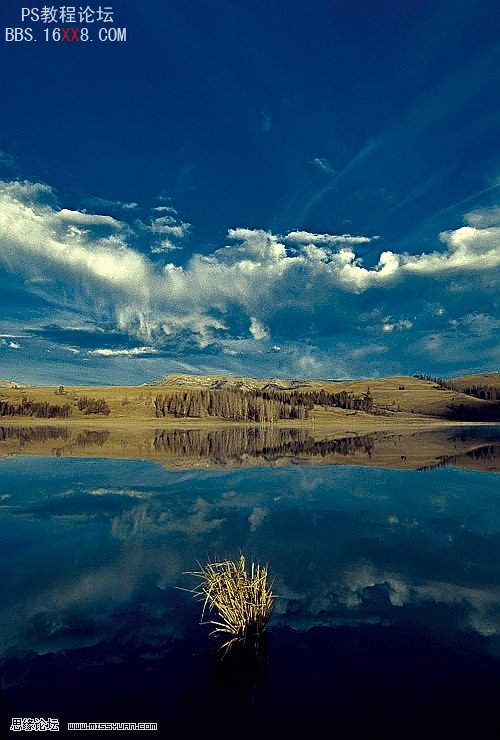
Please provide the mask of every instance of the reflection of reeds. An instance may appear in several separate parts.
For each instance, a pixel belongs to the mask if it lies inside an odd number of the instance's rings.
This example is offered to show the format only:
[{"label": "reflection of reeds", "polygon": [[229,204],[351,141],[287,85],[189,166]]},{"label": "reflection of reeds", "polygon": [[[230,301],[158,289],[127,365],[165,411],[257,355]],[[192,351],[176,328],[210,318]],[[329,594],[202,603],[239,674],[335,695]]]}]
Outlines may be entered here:
[{"label": "reflection of reeds", "polygon": [[202,623],[206,612],[215,612],[218,618],[207,621],[216,628],[211,632],[227,638],[221,647],[228,649],[235,644],[257,645],[265,629],[270,616],[274,597],[267,581],[268,577],[267,567],[252,562],[248,572],[245,558],[242,554],[237,561],[228,560],[210,563],[205,566],[200,566],[201,570],[188,574],[200,579],[200,584],[190,591],[204,602],[202,617]]}]

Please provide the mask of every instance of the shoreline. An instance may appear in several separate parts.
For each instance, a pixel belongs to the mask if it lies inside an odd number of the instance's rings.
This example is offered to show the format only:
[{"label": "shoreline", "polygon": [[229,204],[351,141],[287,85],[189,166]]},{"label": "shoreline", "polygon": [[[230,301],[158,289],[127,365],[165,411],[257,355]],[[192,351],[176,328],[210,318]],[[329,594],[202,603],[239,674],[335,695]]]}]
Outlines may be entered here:
[{"label": "shoreline", "polygon": [[130,429],[206,429],[239,428],[286,429],[309,429],[327,431],[332,433],[343,432],[353,433],[359,428],[361,433],[381,431],[389,432],[393,429],[406,430],[446,427],[500,427],[500,422],[492,421],[462,421],[397,412],[392,415],[373,415],[362,412],[338,413],[332,412],[329,419],[312,417],[304,420],[285,419],[274,422],[262,422],[232,421],[217,417],[198,418],[194,417],[176,418],[160,417],[141,419],[130,417],[89,416],[85,417],[53,418],[43,418],[27,416],[0,416],[0,427],[64,427]]}]

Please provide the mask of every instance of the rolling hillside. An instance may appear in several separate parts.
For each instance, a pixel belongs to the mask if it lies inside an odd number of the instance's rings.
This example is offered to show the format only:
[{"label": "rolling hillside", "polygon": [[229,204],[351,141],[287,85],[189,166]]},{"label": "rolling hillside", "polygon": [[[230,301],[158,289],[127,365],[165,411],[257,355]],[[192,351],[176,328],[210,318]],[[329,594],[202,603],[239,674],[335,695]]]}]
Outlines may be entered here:
[{"label": "rolling hillside", "polygon": [[[176,374],[167,376],[152,384],[140,386],[74,387],[16,387],[10,383],[0,389],[0,402],[4,403],[3,418],[14,418],[17,413],[7,410],[9,406],[20,406],[27,400],[29,405],[18,412],[23,418],[37,416],[29,411],[38,404],[48,404],[50,408],[65,406],[70,407],[67,421],[96,420],[104,416],[106,421],[138,422],[153,421],[158,415],[155,411],[155,399],[159,395],[190,393],[195,396],[203,391],[250,393],[293,393],[304,394],[323,391],[332,394],[346,393],[360,398],[369,388],[373,401],[372,413],[328,406],[314,406],[309,415],[310,423],[336,424],[354,414],[372,419],[377,415],[395,423],[400,420],[422,418],[451,421],[497,421],[500,417],[500,403],[468,395],[454,388],[441,388],[435,381],[405,376],[364,380],[292,380],[271,378],[257,379],[222,375],[202,376]],[[102,415],[98,409],[107,407],[109,411]],[[185,416],[197,417],[197,413],[190,413]]]}]

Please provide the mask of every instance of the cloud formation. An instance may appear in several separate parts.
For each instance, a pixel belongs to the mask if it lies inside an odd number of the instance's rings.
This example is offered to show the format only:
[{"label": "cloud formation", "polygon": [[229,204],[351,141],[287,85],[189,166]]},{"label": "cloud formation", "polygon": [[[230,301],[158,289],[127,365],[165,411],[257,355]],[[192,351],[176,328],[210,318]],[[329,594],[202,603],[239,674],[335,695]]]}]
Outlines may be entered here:
[{"label": "cloud formation", "polygon": [[[100,348],[88,351],[88,355],[99,355],[107,357],[117,356],[122,357],[133,357],[139,355],[147,355],[156,353],[158,350],[153,347],[147,347],[144,346],[140,347],[134,347],[130,349],[120,349]],[[68,351],[75,351],[71,348],[68,348]]]},{"label": "cloud formation", "polygon": [[[280,236],[264,230],[239,227],[228,231],[228,243],[208,254],[194,253],[184,264],[151,258],[137,245],[138,233],[144,231],[144,223],[120,221],[111,216],[61,208],[53,190],[44,184],[16,181],[0,183],[0,263],[8,272],[23,280],[27,290],[64,310],[70,309],[98,323],[104,323],[145,344],[134,348],[94,348],[92,354],[104,356],[136,356],[150,354],[174,341],[204,349],[213,346],[232,354],[249,349],[248,342],[269,343],[269,348],[307,336],[327,336],[338,324],[362,326],[362,296],[376,290],[370,301],[380,304],[380,324],[387,335],[411,330],[415,323],[408,310],[399,316],[385,307],[391,294],[397,305],[402,290],[408,302],[421,293],[434,298],[432,314],[435,320],[445,321],[440,292],[460,291],[477,276],[492,288],[493,271],[500,263],[500,226],[494,225],[496,210],[476,211],[468,215],[468,225],[440,234],[441,249],[413,254],[387,249],[375,254],[379,236],[319,234],[296,230]],[[168,252],[189,232],[190,224],[178,220],[172,207],[161,207],[148,229],[159,240],[150,252]],[[493,328],[487,311],[468,311],[468,316],[486,316],[486,322],[471,318],[467,326]],[[355,250],[360,246],[370,250],[369,267]],[[453,333],[453,323],[446,328]]]}]

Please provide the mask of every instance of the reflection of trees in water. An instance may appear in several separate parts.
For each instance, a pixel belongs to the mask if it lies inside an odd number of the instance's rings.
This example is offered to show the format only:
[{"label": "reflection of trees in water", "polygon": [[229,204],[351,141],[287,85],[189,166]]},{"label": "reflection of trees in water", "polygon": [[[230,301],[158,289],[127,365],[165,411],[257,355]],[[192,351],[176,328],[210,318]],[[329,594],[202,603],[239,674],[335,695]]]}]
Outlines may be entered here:
[{"label": "reflection of trees in water", "polygon": [[436,463],[420,467],[419,470],[425,471],[442,467],[465,464],[473,462],[488,463],[500,459],[500,445],[496,444],[490,444],[469,451],[452,455],[444,455],[439,457]]},{"label": "reflection of trees in water", "polygon": [[180,456],[206,458],[217,460],[236,459],[246,456],[269,458],[298,456],[323,457],[334,454],[347,455],[363,450],[370,458],[374,445],[374,435],[355,436],[338,439],[314,440],[306,429],[290,429],[260,428],[251,427],[224,429],[215,431],[195,430],[156,430],[153,446],[156,452]]},{"label": "reflection of trees in water", "polygon": [[[43,442],[51,440],[59,440],[70,441],[72,436],[71,430],[63,427],[52,427],[0,427],[0,442],[13,439],[19,441],[21,446],[36,442]],[[73,442],[79,447],[85,447],[94,445],[103,446],[106,442],[110,434],[108,430],[84,430],[78,434]]]},{"label": "reflection of trees in water", "polygon": [[[227,460],[242,460],[245,456],[270,460],[282,457],[325,457],[329,455],[349,455],[361,451],[371,457],[375,435],[359,435],[337,439],[314,440],[308,429],[293,428],[253,427],[235,427],[209,431],[200,429],[176,429],[156,430],[152,444],[154,452],[179,457],[207,459],[216,462],[223,462]],[[66,442],[65,446],[52,450],[55,455],[71,454],[72,448],[104,447],[110,435],[109,430],[82,430],[74,436],[68,427],[47,427],[0,427],[0,441],[16,440],[23,446],[33,443],[54,440],[62,440]]]},{"label": "reflection of trees in water", "polygon": [[85,430],[78,434],[76,438],[76,445],[80,447],[85,447],[94,445],[103,446],[106,442],[109,436],[109,430]]},{"label": "reflection of trees in water", "polygon": [[34,442],[41,442],[49,440],[62,439],[67,440],[71,437],[71,433],[69,429],[61,427],[0,427],[0,442],[12,439],[18,440],[22,446]]}]

